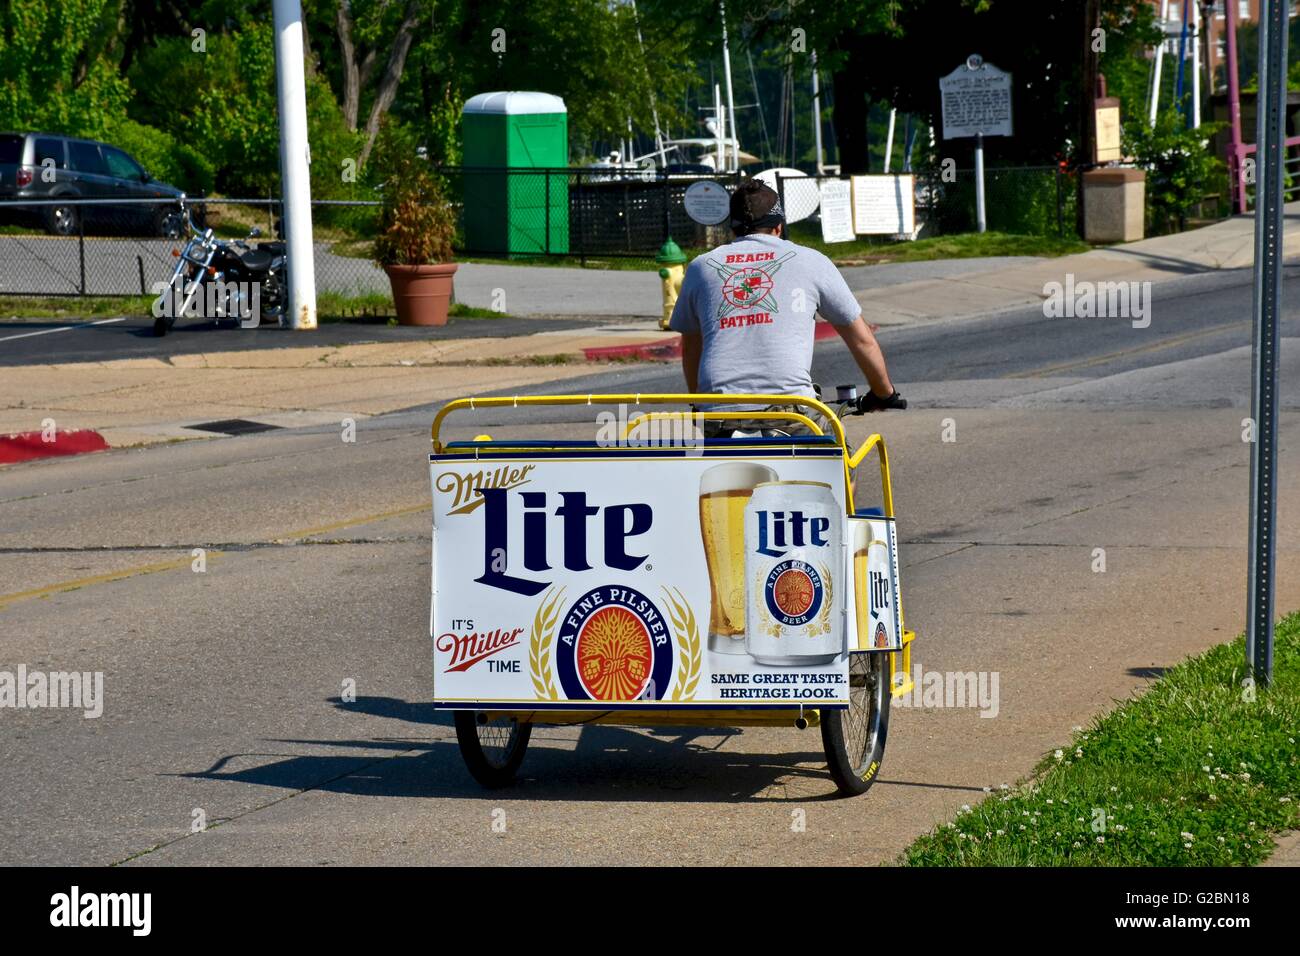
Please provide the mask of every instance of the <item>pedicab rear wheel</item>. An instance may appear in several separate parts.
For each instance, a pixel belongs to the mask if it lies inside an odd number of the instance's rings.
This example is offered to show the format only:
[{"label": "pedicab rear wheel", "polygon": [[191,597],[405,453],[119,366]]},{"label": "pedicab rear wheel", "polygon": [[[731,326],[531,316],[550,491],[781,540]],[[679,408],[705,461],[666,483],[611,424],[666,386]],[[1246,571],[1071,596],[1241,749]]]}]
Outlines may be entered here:
[{"label": "pedicab rear wheel", "polygon": [[467,768],[476,781],[486,788],[499,788],[512,783],[525,755],[531,734],[532,724],[507,714],[499,714],[493,719],[480,723],[480,711],[455,711],[454,719],[459,748]]},{"label": "pedicab rear wheel", "polygon": [[891,695],[890,688],[889,655],[884,653],[851,653],[849,668],[849,708],[837,710],[822,710],[820,724],[829,771],[841,794],[852,796],[865,793],[877,777],[882,760],[887,736]]}]

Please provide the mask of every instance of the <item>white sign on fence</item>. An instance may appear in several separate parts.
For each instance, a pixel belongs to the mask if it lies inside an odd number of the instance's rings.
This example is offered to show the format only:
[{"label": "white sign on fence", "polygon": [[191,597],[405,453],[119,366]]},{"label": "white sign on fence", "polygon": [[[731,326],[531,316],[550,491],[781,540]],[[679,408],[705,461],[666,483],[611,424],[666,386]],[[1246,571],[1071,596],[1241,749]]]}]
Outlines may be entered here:
[{"label": "white sign on fence", "polygon": [[683,203],[686,212],[692,220],[703,225],[718,225],[730,217],[730,195],[724,186],[712,181],[703,180],[692,184],[685,191]]},{"label": "white sign on fence", "polygon": [[972,56],[967,62],[941,79],[943,139],[982,136],[1012,136],[1012,75],[982,61],[978,56]]},{"label": "white sign on fence", "polygon": [[851,186],[847,179],[821,180],[819,184],[822,239],[827,243],[850,241],[855,238]]},{"label": "white sign on fence", "polygon": [[852,207],[854,232],[861,234],[911,234],[914,230],[914,182],[912,174],[900,175],[862,175],[852,177]]}]

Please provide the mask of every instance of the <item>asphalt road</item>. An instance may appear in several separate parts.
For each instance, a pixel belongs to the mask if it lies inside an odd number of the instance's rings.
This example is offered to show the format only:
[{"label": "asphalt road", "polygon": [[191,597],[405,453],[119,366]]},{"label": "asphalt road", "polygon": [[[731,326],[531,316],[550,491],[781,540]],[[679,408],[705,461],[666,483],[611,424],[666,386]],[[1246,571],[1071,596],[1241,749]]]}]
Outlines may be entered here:
[{"label": "asphalt road", "polygon": [[[923,669],[999,675],[996,715],[958,707],[897,708],[881,779],[866,798],[834,800],[816,732],[785,729],[694,731],[585,727],[538,730],[517,787],[485,793],[464,772],[447,717],[429,709],[427,408],[364,421],[353,445],[323,427],[40,462],[0,472],[0,667],[105,672],[104,716],[93,720],[65,710],[0,710],[0,863],[782,863],[870,863],[891,860],[910,839],[1001,784],[1014,782],[1079,726],[1181,658],[1238,632],[1243,618],[1247,446],[1240,440],[1249,373],[1248,286],[1219,277],[1160,288],[1148,330],[1114,320],[1046,320],[1035,311],[951,325],[886,330],[881,337],[912,410],[853,422],[856,437],[872,426],[889,438],[902,536],[903,592]],[[1291,513],[1300,490],[1297,416],[1283,420],[1278,607],[1300,607],[1300,525]],[[515,411],[461,419],[455,434],[555,433],[592,417],[570,408],[525,420]],[[555,388],[580,392],[679,388],[675,369],[634,365]],[[1297,408],[1299,301],[1287,287],[1283,406]],[[818,346],[814,377],[827,385],[858,379],[837,341]],[[191,571],[192,548],[208,548],[205,572]],[[345,681],[356,681],[356,703],[339,699]],[[1106,572],[1094,571],[1097,547],[1106,549]],[[806,829],[792,828],[792,810],[805,811]]]}]

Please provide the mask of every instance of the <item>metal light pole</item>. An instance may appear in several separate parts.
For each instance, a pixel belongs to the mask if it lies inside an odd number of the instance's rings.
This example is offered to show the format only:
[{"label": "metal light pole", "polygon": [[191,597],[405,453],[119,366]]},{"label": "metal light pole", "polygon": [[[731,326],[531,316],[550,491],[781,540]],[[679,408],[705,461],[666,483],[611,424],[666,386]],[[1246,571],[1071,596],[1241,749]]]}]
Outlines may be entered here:
[{"label": "metal light pole", "polygon": [[273,0],[273,19],[275,38],[277,98],[279,117],[282,189],[282,219],[288,258],[289,305],[288,316],[290,328],[313,331],[317,325],[309,170],[310,159],[307,128],[302,13],[300,0]]},{"label": "metal light pole", "polygon": [[1274,631],[1277,436],[1279,316],[1281,305],[1281,283],[1283,188],[1283,159],[1287,89],[1287,41],[1289,1],[1262,0],[1259,24],[1259,85],[1254,250],[1252,381],[1252,414],[1256,438],[1251,447],[1248,606],[1246,637],[1247,664],[1259,684],[1268,685],[1272,676]]}]

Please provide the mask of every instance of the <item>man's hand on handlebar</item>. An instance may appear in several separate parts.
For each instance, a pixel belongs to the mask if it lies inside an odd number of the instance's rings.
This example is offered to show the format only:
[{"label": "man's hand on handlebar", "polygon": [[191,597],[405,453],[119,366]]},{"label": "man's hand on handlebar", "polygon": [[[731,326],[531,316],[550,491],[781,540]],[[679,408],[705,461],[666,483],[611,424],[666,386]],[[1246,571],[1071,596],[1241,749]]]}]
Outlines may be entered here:
[{"label": "man's hand on handlebar", "polygon": [[890,396],[881,398],[869,390],[863,395],[858,397],[856,404],[856,414],[865,414],[888,410],[902,410],[907,408],[907,400],[903,398],[899,392],[895,390]]}]

